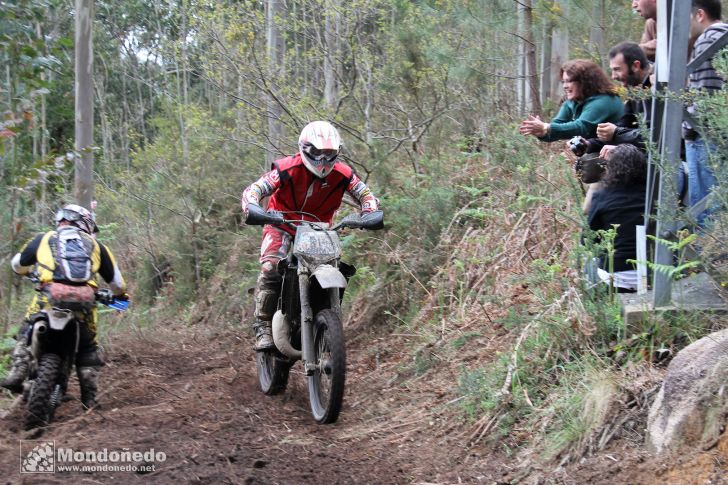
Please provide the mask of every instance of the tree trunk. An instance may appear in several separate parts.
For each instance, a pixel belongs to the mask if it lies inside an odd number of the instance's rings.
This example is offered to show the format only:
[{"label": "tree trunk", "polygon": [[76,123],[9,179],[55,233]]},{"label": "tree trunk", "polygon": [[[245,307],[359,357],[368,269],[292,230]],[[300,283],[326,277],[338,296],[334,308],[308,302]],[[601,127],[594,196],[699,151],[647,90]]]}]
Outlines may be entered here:
[{"label": "tree trunk", "polygon": [[605,33],[606,9],[605,0],[600,0],[593,5],[592,25],[590,31],[590,45],[596,55],[601,61],[602,67],[604,67],[605,58],[607,53]]},{"label": "tree trunk", "polygon": [[338,95],[336,69],[337,67],[337,55],[338,51],[337,38],[338,15],[337,10],[338,6],[335,0],[329,0],[328,7],[325,12],[325,24],[324,39],[325,43],[324,50],[325,54],[324,61],[324,79],[325,83],[324,96],[325,107],[330,110],[334,109]]},{"label": "tree trunk", "polygon": [[543,44],[541,56],[541,66],[540,70],[541,76],[541,80],[540,84],[541,88],[541,95],[540,99],[542,106],[550,99],[551,91],[551,71],[552,41],[554,29],[554,23],[550,16],[548,16],[544,19],[543,28]]},{"label": "tree trunk", "polygon": [[94,195],[93,174],[93,124],[94,120],[93,89],[93,50],[92,27],[94,12],[93,0],[76,0],[75,37],[75,149],[76,153],[75,168],[75,198],[78,204],[89,209]]},{"label": "tree trunk", "polygon": [[526,47],[523,39],[523,35],[525,31],[525,5],[519,1],[516,2],[518,27],[517,28],[519,38],[517,38],[518,65],[517,76],[517,107],[519,116],[523,118],[529,110],[527,99],[527,78]]},{"label": "tree trunk", "polygon": [[539,92],[539,79],[537,65],[537,54],[533,34],[533,15],[532,0],[522,0],[524,5],[524,24],[523,39],[526,55],[528,70],[529,103],[531,112],[535,115],[541,115],[541,106]]},{"label": "tree trunk", "polygon": [[187,69],[188,71],[187,56],[187,37],[188,33],[187,18],[187,2],[183,1],[181,6],[182,18],[182,22],[180,35],[181,51],[181,55],[177,56],[177,90],[178,102],[182,104],[177,108],[182,149],[183,165],[188,167],[189,159],[189,142],[187,134],[185,115],[186,113],[186,108],[189,104]]},{"label": "tree trunk", "polygon": [[266,0],[266,17],[267,49],[269,80],[269,86],[272,92],[267,99],[268,133],[268,143],[264,170],[268,169],[281,153],[281,144],[283,132],[283,126],[281,122],[282,109],[272,94],[277,92],[278,82],[284,71],[284,40],[279,26],[282,21],[285,12],[282,0]]},{"label": "tree trunk", "polygon": [[[559,25],[554,28],[552,39],[551,74],[551,99],[558,103],[563,94],[561,87],[560,67],[569,59],[569,37],[568,26]],[[569,10],[568,9],[568,0],[556,0],[562,19],[568,19]]]}]

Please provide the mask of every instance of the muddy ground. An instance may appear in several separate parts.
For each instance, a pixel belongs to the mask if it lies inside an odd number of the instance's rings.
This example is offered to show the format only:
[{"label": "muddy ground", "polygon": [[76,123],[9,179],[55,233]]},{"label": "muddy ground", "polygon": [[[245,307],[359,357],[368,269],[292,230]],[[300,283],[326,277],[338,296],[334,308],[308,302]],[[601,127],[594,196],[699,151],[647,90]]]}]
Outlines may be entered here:
[{"label": "muddy ground", "polygon": [[[726,483],[723,474],[728,456],[728,438],[699,463],[683,458],[684,464],[655,461],[637,445],[624,442],[571,467],[558,469],[525,463],[492,448],[464,447],[474,427],[451,412],[453,394],[414,377],[402,385],[397,354],[372,352],[377,342],[349,347],[347,392],[342,415],[336,425],[316,425],[310,417],[307,392],[299,366],[293,368],[288,391],[279,396],[267,397],[258,392],[250,337],[234,330],[187,327],[181,330],[127,331],[108,337],[107,364],[102,377],[101,409],[83,413],[79,402],[76,382],[71,383],[71,400],[60,406],[53,424],[40,436],[31,436],[20,430],[24,409],[18,405],[0,421],[6,431],[0,442],[0,483],[72,483],[255,484],[363,483],[368,484],[447,483],[630,483]],[[20,474],[20,439],[55,440],[55,446],[77,450],[121,450],[165,452],[166,460],[156,463],[152,472],[58,472],[54,474]]]},{"label": "muddy ground", "polygon": [[[62,403],[52,424],[41,437],[29,436],[20,429],[24,409],[19,405],[2,420],[7,431],[0,443],[0,475],[3,483],[61,483],[67,482],[72,474],[38,475],[20,475],[19,440],[25,438],[55,440],[56,446],[77,450],[124,449],[143,451],[153,448],[166,454],[166,461],[155,464],[155,472],[142,474],[121,472],[73,474],[76,483],[124,483],[147,482],[164,484],[281,483],[409,483],[436,470],[429,454],[421,452],[420,443],[408,440],[407,429],[420,426],[415,416],[409,424],[396,423],[389,429],[385,415],[363,414],[357,410],[363,401],[372,402],[356,384],[371,375],[358,373],[356,352],[351,350],[346,406],[336,425],[317,425],[310,416],[304,378],[297,368],[291,376],[289,389],[282,396],[266,397],[258,391],[250,340],[242,341],[230,330],[215,334],[186,330],[178,333],[128,334],[115,337],[109,349],[102,379],[101,409],[84,413],[77,399]],[[69,393],[75,398],[79,397],[75,380]],[[386,402],[386,391],[378,396]]]}]

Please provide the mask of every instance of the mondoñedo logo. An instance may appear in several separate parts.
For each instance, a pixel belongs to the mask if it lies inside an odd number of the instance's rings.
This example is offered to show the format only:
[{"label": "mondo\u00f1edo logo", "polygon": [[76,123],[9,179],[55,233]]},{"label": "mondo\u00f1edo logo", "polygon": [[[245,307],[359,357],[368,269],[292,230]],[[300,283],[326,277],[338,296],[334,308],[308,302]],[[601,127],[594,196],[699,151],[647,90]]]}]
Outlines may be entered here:
[{"label": "mondo\u00f1edo logo", "polygon": [[34,441],[20,440],[20,461],[21,459],[20,469],[21,473],[55,473],[55,441]]}]

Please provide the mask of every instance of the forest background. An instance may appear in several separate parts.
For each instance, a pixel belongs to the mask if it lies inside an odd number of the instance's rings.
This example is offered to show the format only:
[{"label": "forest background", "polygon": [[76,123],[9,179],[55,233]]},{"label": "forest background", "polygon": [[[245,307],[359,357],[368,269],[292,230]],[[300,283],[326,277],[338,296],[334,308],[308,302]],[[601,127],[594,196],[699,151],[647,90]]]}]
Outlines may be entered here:
[{"label": "forest background", "polygon": [[[329,119],[341,130],[344,157],[382,200],[388,229],[379,235],[353,234],[344,239],[346,255],[360,268],[348,295],[353,322],[375,334],[405,327],[418,338],[402,343],[411,357],[410,372],[421,376],[451,358],[450,366],[462,365],[457,391],[462,411],[474,418],[495,415],[504,433],[527,416],[551,414],[545,426],[556,454],[587,430],[569,414],[583,404],[576,380],[591,372],[594,356],[606,368],[613,349],[630,336],[615,306],[569,292],[579,285],[574,256],[582,225],[580,197],[565,144],[546,145],[517,133],[517,123],[529,113],[552,116],[561,101],[558,67],[569,58],[590,58],[608,68],[608,48],[623,40],[639,41],[644,23],[627,0],[307,0],[126,2],[96,1],[93,28],[95,125],[94,186],[101,240],[113,249],[128,280],[136,309],[127,321],[130,326],[149,326],[166,321],[239,325],[250,318],[260,232],[243,226],[239,194],[280,156],[295,153],[298,134],[307,121]],[[1,80],[0,85],[0,311],[7,348],[32,289],[11,273],[9,259],[34,233],[49,229],[55,208],[73,200],[74,146],[74,3],[66,0],[0,1]],[[483,370],[477,361],[460,359],[464,346],[494,331],[531,357],[497,352],[498,364]],[[511,388],[514,396],[505,413],[502,397]],[[553,394],[552,388],[569,388],[571,393]],[[708,331],[705,325],[691,335],[692,339]]]},{"label": "forest background", "polygon": [[[225,262],[229,247],[238,239],[256,236],[241,229],[238,198],[241,190],[269,167],[272,160],[294,152],[301,127],[310,120],[327,119],[339,125],[345,144],[344,156],[383,200],[394,233],[408,220],[425,233],[416,236],[425,251],[434,242],[465,193],[451,182],[462,168],[462,154],[482,150],[495,131],[518,147],[533,144],[501,128],[532,112],[553,113],[561,98],[557,67],[568,58],[589,57],[605,65],[608,47],[621,40],[639,38],[642,22],[625,1],[373,1],[203,2],[187,0],[153,5],[148,2],[95,2],[93,33],[95,108],[95,191],[103,239],[126,255],[124,267],[138,303],[152,303],[164,279],[175,281],[167,296],[183,305],[191,301],[210,276]],[[2,198],[0,298],[7,312],[18,287],[6,263],[22,242],[49,225],[54,208],[73,199],[74,137],[74,3],[69,1],[25,0],[1,3],[3,139],[0,146]],[[250,257],[239,267],[248,281],[256,263]]]}]

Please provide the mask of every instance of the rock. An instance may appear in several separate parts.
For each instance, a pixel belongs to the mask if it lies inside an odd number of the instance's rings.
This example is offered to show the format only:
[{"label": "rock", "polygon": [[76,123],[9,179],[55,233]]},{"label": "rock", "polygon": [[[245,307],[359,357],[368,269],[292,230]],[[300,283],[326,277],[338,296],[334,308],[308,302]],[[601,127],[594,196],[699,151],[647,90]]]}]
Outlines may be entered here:
[{"label": "rock", "polygon": [[662,387],[649,412],[647,431],[647,442],[652,451],[660,453],[686,446],[702,446],[708,443],[715,442],[722,432],[728,412],[728,328],[706,336],[690,345],[677,354],[669,366]]}]

